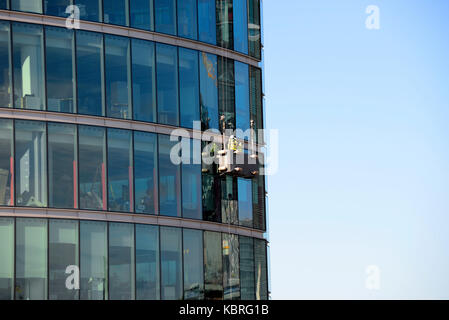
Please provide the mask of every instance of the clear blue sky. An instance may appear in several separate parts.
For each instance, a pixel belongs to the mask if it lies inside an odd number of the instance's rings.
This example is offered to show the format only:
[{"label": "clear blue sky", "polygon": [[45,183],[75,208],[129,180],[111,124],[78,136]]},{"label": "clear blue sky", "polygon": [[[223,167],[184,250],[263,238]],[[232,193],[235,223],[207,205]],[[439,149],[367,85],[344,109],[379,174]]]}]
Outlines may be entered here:
[{"label": "clear blue sky", "polygon": [[[267,127],[280,130],[280,169],[277,175],[268,178],[271,254],[271,287],[273,299],[344,299],[449,298],[449,0],[281,0],[264,0],[265,51],[265,91],[267,98]],[[376,264],[381,269],[380,290],[372,291],[365,289],[365,267]],[[366,30],[367,5],[377,5],[380,9],[380,30]]]}]

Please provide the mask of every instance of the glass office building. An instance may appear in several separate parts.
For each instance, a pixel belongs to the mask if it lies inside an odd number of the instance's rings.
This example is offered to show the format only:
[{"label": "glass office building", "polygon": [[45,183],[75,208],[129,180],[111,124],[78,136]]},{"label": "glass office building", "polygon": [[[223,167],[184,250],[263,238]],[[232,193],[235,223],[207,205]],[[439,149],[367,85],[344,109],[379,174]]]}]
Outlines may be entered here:
[{"label": "glass office building", "polygon": [[[261,60],[261,0],[0,0],[0,300],[222,300],[264,300],[269,298],[266,229],[266,196],[264,175],[248,177],[220,173],[217,164],[200,161],[205,155],[218,150],[202,149],[212,137],[223,139],[221,129],[263,129],[264,111]],[[179,163],[173,160],[173,151],[178,145],[186,146],[179,154],[185,161]],[[250,143],[242,137],[244,154]],[[262,148],[265,142],[258,136],[256,143]],[[224,146],[218,142],[213,149]]]}]

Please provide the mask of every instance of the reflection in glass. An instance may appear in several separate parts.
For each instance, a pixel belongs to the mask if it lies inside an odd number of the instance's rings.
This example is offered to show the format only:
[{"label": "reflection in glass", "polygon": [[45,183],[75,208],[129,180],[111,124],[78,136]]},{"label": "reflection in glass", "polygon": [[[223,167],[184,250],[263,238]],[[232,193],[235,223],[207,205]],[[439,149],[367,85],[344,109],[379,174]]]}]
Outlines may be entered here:
[{"label": "reflection in glass", "polygon": [[237,178],[230,176],[225,176],[221,181],[221,188],[222,194],[221,198],[222,222],[234,225],[238,225],[238,212],[237,189]]},{"label": "reflection in glass", "polygon": [[130,42],[128,38],[110,35],[105,35],[105,51],[106,95],[107,116],[116,118],[131,119],[131,100],[130,87],[131,79],[130,56]]},{"label": "reflection in glass", "polygon": [[219,129],[218,120],[218,93],[217,70],[217,56],[215,55],[202,52],[200,58],[200,101],[202,130],[213,129]]},{"label": "reflection in glass", "polygon": [[11,0],[11,9],[17,11],[22,11],[36,13],[42,13],[42,1],[19,0]]},{"label": "reflection in glass", "polygon": [[80,208],[85,209],[106,210],[106,164],[105,129],[100,127],[78,126],[79,138],[79,182]]},{"label": "reflection in glass", "polygon": [[46,125],[42,122],[15,120],[15,134],[16,156],[15,160],[16,176],[16,200],[18,206],[39,207],[47,207],[47,172]]},{"label": "reflection in glass", "polygon": [[204,234],[204,267],[205,289],[205,300],[223,300],[223,266],[222,261],[223,257],[222,252],[222,240],[221,233],[205,231]]},{"label": "reflection in glass", "polygon": [[73,49],[74,35],[73,30],[63,28],[45,27],[46,39],[46,68],[47,74],[46,78],[47,88],[47,110],[51,111],[73,113],[75,112],[74,98],[75,94],[74,63],[74,54]]},{"label": "reflection in glass", "polygon": [[183,234],[184,278],[184,300],[204,300],[204,290],[203,257],[204,253],[203,248],[203,231],[199,230],[184,229]]},{"label": "reflection in glass", "polygon": [[0,0],[0,9],[4,9],[2,10],[8,9],[8,0]]},{"label": "reflection in glass", "polygon": [[234,35],[233,33],[234,41],[234,50],[248,55],[248,28],[247,5],[247,0],[233,0],[233,23],[234,23],[233,27]]},{"label": "reflection in glass", "polygon": [[137,213],[156,214],[158,213],[158,200],[157,158],[157,135],[153,133],[142,132],[134,131],[134,157],[135,175],[134,179],[135,189],[135,202],[136,200],[135,210]]},{"label": "reflection in glass", "polygon": [[233,50],[233,0],[216,0],[216,23],[217,41],[217,45],[229,49]]},{"label": "reflection in glass", "polygon": [[226,125],[226,129],[235,129],[235,91],[234,68],[234,61],[223,57],[218,58],[218,90],[220,123],[220,130],[222,130],[222,124],[221,117],[223,117]]},{"label": "reflection in glass", "polygon": [[14,206],[14,166],[13,143],[13,120],[4,119],[0,119],[0,205],[5,206]]},{"label": "reflection in glass", "polygon": [[200,107],[199,98],[199,78],[198,53],[197,51],[183,48],[179,48],[179,80],[180,106],[181,126],[184,127],[193,128],[193,121],[199,121],[199,111]]},{"label": "reflection in glass", "polygon": [[183,159],[185,159],[182,164],[182,209],[184,218],[197,219],[202,219],[202,203],[201,186],[202,188],[201,179],[201,164],[196,164],[202,155],[199,154],[195,156],[194,152],[200,150],[194,147],[194,143],[200,145],[200,141],[189,140],[190,150],[188,155],[183,154]]},{"label": "reflection in glass", "polygon": [[[250,72],[249,82],[250,92],[250,118],[253,122],[253,129],[257,131],[259,129],[263,129],[263,120],[262,97],[262,90],[261,69],[251,66],[249,70]],[[255,136],[257,143],[261,139],[263,139],[263,136],[259,137],[258,133]]]},{"label": "reflection in glass", "polygon": [[14,218],[0,218],[0,286],[0,300],[10,300],[14,299],[14,240]]},{"label": "reflection in glass", "polygon": [[160,235],[161,241],[161,300],[180,300],[183,298],[182,285],[182,245],[181,228],[164,227],[160,227],[161,233]]},{"label": "reflection in glass", "polygon": [[109,300],[133,300],[135,297],[135,290],[134,286],[135,282],[134,242],[134,225],[126,223],[109,223]]},{"label": "reflection in glass", "polygon": [[252,189],[253,195],[252,199],[253,205],[253,212],[254,228],[261,230],[265,230],[265,179],[263,175],[259,175],[252,180]]},{"label": "reflection in glass", "polygon": [[252,199],[253,195],[252,190],[252,180],[240,178],[238,178],[238,201],[239,221],[239,225],[252,228],[253,226],[253,206]]},{"label": "reflection in glass", "polygon": [[179,121],[178,94],[178,64],[177,47],[158,43],[156,45],[157,77],[157,90],[158,112],[158,122],[163,124],[178,125]]},{"label": "reflection in glass", "polygon": [[[240,62],[235,61],[235,96],[236,128],[242,130],[244,134],[250,127],[250,108],[249,85],[249,72],[248,65]],[[243,139],[245,138],[249,140],[249,134],[245,136],[241,134],[237,134],[237,137]]]},{"label": "reflection in glass", "polygon": [[237,235],[229,234],[223,234],[223,272],[224,300],[235,300],[240,299],[240,282],[239,259],[239,243]]},{"label": "reflection in glass", "polygon": [[199,41],[204,42],[215,45],[216,43],[216,22],[215,17],[216,13],[215,6],[215,0],[198,0],[198,21],[199,37]]},{"label": "reflection in glass", "polygon": [[103,8],[104,12],[103,17],[103,22],[105,23],[118,25],[125,26],[129,26],[128,16],[129,18],[128,10],[129,12],[128,4],[128,0],[103,0]]},{"label": "reflection in glass", "polygon": [[[15,108],[26,109],[44,110],[45,92],[44,86],[45,82],[44,72],[43,35],[42,26],[32,24],[12,23],[13,37],[14,94],[14,104]],[[35,3],[31,1],[26,0],[25,3]]]},{"label": "reflection in glass", "polygon": [[129,4],[130,6],[131,23],[131,27],[141,29],[152,31],[154,30],[153,5],[153,0],[131,0]]},{"label": "reflection in glass", "polygon": [[249,53],[250,55],[259,59],[261,58],[261,34],[260,11],[260,0],[248,0],[248,22],[249,44]]},{"label": "reflection in glass", "polygon": [[70,5],[72,4],[73,0],[45,0],[44,3],[44,11],[46,15],[49,15],[63,17],[68,17],[68,15],[66,12],[66,8]]},{"label": "reflection in glass", "polygon": [[239,237],[240,253],[240,275],[241,297],[242,300],[255,300],[255,278],[254,255],[254,242],[253,238],[241,236]]},{"label": "reflection in glass", "polygon": [[155,63],[154,44],[153,42],[136,39],[132,39],[132,60],[133,94],[133,104],[134,120],[137,120],[151,122],[156,122],[156,79]]},{"label": "reflection in glass", "polygon": [[197,23],[198,22],[197,15],[197,0],[177,0],[177,6],[178,28],[178,36],[196,40],[198,38]]},{"label": "reflection in glass", "polygon": [[49,300],[79,300],[79,290],[67,288],[66,283],[66,279],[70,276],[75,274],[73,272],[66,274],[67,267],[72,266],[79,266],[79,261],[78,256],[79,252],[78,229],[78,221],[71,220],[51,219],[49,222]]},{"label": "reflection in glass", "polygon": [[160,300],[160,272],[159,249],[159,234],[157,226],[143,225],[136,225],[136,300]]},{"label": "reflection in glass", "polygon": [[76,183],[77,179],[77,169],[76,138],[76,126],[71,124],[48,123],[48,161],[49,183],[49,206],[57,208],[77,208],[77,188]]},{"label": "reflection in glass", "polygon": [[12,107],[12,97],[11,90],[12,86],[11,79],[11,72],[10,45],[10,24],[6,22],[0,22],[0,108]]},{"label": "reflection in glass", "polygon": [[268,300],[267,263],[266,248],[266,244],[265,240],[254,239],[255,272],[256,286],[256,300]]},{"label": "reflection in glass", "polygon": [[15,300],[47,300],[47,219],[38,219],[16,218],[16,267]]},{"label": "reflection in glass", "polygon": [[104,300],[108,298],[107,283],[108,266],[107,257],[107,223],[103,222],[89,221],[80,221],[80,299],[85,300]]},{"label": "reflection in glass", "polygon": [[108,190],[108,210],[110,211],[133,212],[133,181],[132,138],[131,131],[127,130],[115,129],[108,128],[108,135]]},{"label": "reflection in glass", "polygon": [[84,31],[76,31],[76,37],[77,49],[76,53],[77,59],[77,85],[78,109],[78,113],[83,114],[98,116],[104,115],[104,82],[103,49],[103,35],[96,33]]},{"label": "reflection in glass", "polygon": [[101,22],[102,20],[102,1],[104,0],[74,0],[74,3],[77,5],[80,10],[80,18],[81,20],[85,20],[97,22]]},{"label": "reflection in glass", "polygon": [[155,31],[168,34],[175,35],[177,30],[176,23],[176,0],[154,0],[155,12]]}]

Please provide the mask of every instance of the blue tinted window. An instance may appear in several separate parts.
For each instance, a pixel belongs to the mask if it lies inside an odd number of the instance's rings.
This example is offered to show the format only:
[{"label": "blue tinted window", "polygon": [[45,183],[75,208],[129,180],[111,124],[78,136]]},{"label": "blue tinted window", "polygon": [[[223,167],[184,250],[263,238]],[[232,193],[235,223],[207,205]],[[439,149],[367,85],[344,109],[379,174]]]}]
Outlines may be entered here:
[{"label": "blue tinted window", "polygon": [[170,216],[181,217],[181,203],[180,196],[181,192],[180,175],[180,165],[173,164],[170,157],[171,150],[178,141],[170,141],[170,136],[164,135],[159,135],[159,185],[160,197],[159,195],[160,205],[159,207],[161,215]]},{"label": "blue tinted window", "polygon": [[0,9],[7,9],[8,1],[6,0],[0,0]]},{"label": "blue tinted window", "polygon": [[132,66],[133,88],[133,104],[134,120],[146,121],[151,122],[156,122],[156,79],[154,46],[153,42],[136,39],[132,39]]},{"label": "blue tinted window", "polygon": [[222,47],[230,49],[233,49],[233,0],[216,0],[216,22],[217,40],[217,44]]},{"label": "blue tinted window", "polygon": [[213,129],[211,128],[218,129],[218,93],[217,70],[217,57],[212,54],[201,53],[200,60],[200,101],[202,130]]},{"label": "blue tinted window", "polygon": [[204,270],[205,292],[205,300],[223,300],[223,270],[222,237],[221,233],[205,231],[204,234]]},{"label": "blue tinted window", "polygon": [[[234,61],[223,57],[220,57],[218,61],[218,82],[219,112],[220,118],[224,118],[226,129],[235,129],[235,90],[234,67]],[[220,119],[220,122],[220,129],[222,129],[222,123]]]},{"label": "blue tinted window", "polygon": [[74,43],[74,34],[72,30],[63,28],[45,27],[46,37],[46,66],[47,74],[46,78],[47,84],[47,110],[51,111],[60,112],[75,113],[75,108],[74,99],[75,91],[73,41]]},{"label": "blue tinted window", "polygon": [[168,34],[176,35],[176,29],[177,31],[176,22],[176,0],[154,0],[155,6],[155,31]]},{"label": "blue tinted window", "polygon": [[13,139],[13,120],[7,119],[0,119],[0,182],[2,186],[0,193],[0,206],[14,206],[14,190],[12,190],[14,183],[14,159],[13,148],[14,144]]},{"label": "blue tinted window", "polygon": [[[248,65],[240,62],[235,61],[235,97],[236,119],[236,129],[240,129],[244,132],[250,128],[250,108],[249,85],[249,72]],[[243,136],[238,136],[239,138],[243,138]]]},{"label": "blue tinted window", "polygon": [[136,300],[156,300],[160,299],[160,267],[159,234],[159,230],[157,226],[143,225],[136,225]]},{"label": "blue tinted window", "polygon": [[260,59],[261,55],[261,34],[260,11],[260,0],[248,0],[248,22],[249,44],[249,53],[250,55]]},{"label": "blue tinted window", "polygon": [[193,39],[198,39],[197,30],[197,0],[177,0],[177,5],[178,27],[178,36]]},{"label": "blue tinted window", "polygon": [[[182,179],[182,199],[183,217],[193,219],[202,219],[201,186],[201,163],[199,163],[201,158],[200,151],[200,141],[188,139],[183,139],[183,147],[184,145],[184,141],[188,141],[190,145],[190,152],[185,152],[183,148]],[[194,152],[199,152],[195,156]]]},{"label": "blue tinted window", "polygon": [[223,277],[224,299],[227,300],[238,300],[240,297],[240,290],[239,249],[239,239],[237,235],[229,234],[223,234]]},{"label": "blue tinted window", "polygon": [[131,130],[111,129],[109,127],[107,140],[108,144],[108,211],[114,211],[125,212],[133,211],[133,189],[132,144]]},{"label": "blue tinted window", "polygon": [[162,227],[160,228],[161,236],[160,234],[161,242],[161,300],[181,300],[183,296],[182,287],[182,236],[180,228]]},{"label": "blue tinted window", "polygon": [[67,14],[66,13],[66,8],[70,5],[72,1],[70,0],[45,0],[44,2],[45,10],[46,11],[44,11],[46,15],[50,15],[63,17],[67,17],[69,15]]},{"label": "blue tinted window", "polygon": [[177,47],[157,43],[156,47],[157,57],[157,90],[158,112],[158,122],[163,124],[178,125],[179,121],[178,96],[178,68]]},{"label": "blue tinted window", "polygon": [[198,52],[193,50],[179,48],[179,80],[180,102],[180,106],[181,126],[191,128],[193,128],[193,121],[199,121],[200,117],[199,112],[200,107],[199,104],[199,79]]},{"label": "blue tinted window", "polygon": [[233,0],[233,18],[234,24],[233,28],[234,36],[234,50],[247,54],[248,54],[248,29],[247,6],[247,0]]},{"label": "blue tinted window", "polygon": [[135,175],[134,179],[135,183],[135,202],[136,200],[135,211],[138,213],[157,214],[158,196],[157,161],[157,135],[153,133],[142,132],[134,131],[134,159]]},{"label": "blue tinted window", "polygon": [[130,0],[131,27],[140,29],[149,30],[154,30],[153,5],[153,0]]},{"label": "blue tinted window", "polygon": [[199,230],[183,229],[183,250],[184,258],[183,256],[184,282],[184,300],[204,300],[204,289],[203,256],[204,255],[203,248],[203,231]]},{"label": "blue tinted window", "polygon": [[77,57],[77,71],[78,113],[83,114],[99,116],[104,115],[104,99],[103,58],[103,37],[101,34],[83,31],[77,31],[76,36],[77,49],[76,53]]},{"label": "blue tinted window", "polygon": [[267,255],[267,249],[265,240],[254,239],[254,250],[255,268],[256,290],[256,300],[268,300],[268,290]]},{"label": "blue tinted window", "polygon": [[102,20],[102,0],[74,0],[74,2],[78,7],[80,11],[80,19],[83,20],[93,21],[97,22],[101,22]]},{"label": "blue tinted window", "polygon": [[32,0],[11,0],[11,8],[12,10],[29,12],[36,13],[42,13],[42,1],[38,0],[30,1]]},{"label": "blue tinted window", "polygon": [[103,22],[106,23],[125,26],[129,26],[128,9],[128,0],[103,0],[104,13],[103,16]]},{"label": "blue tinted window", "polygon": [[240,236],[239,238],[240,252],[240,274],[241,296],[241,300],[255,300],[255,280],[254,257],[254,242],[253,238]]},{"label": "blue tinted window", "polygon": [[240,178],[238,178],[238,201],[239,223],[240,225],[252,228],[253,226],[253,206],[252,199],[253,195],[252,190],[252,180]]},{"label": "blue tinted window", "polygon": [[198,21],[199,39],[200,41],[216,45],[216,22],[215,17],[216,13],[215,6],[215,0],[198,0]]},{"label": "blue tinted window", "polygon": [[10,23],[0,22],[0,108],[5,107],[12,107],[11,82],[11,75],[12,67],[11,69],[10,48]]},{"label": "blue tinted window", "polygon": [[14,218],[10,218],[0,217],[0,255],[2,258],[0,264],[0,300],[14,300],[14,228]]},{"label": "blue tinted window", "polygon": [[106,35],[105,38],[105,53],[106,59],[105,63],[106,77],[106,96],[107,116],[116,118],[131,119],[130,84],[131,80],[130,69],[130,59],[129,40],[128,38]]}]

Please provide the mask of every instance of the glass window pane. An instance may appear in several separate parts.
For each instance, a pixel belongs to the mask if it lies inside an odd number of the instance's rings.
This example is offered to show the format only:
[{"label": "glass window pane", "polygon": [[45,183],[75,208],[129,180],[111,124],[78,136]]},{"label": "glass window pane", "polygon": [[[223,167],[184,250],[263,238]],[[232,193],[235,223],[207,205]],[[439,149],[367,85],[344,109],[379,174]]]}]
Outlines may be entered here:
[{"label": "glass window pane", "polygon": [[78,239],[79,231],[79,225],[78,221],[68,220],[49,220],[49,300],[79,300],[79,290],[67,288],[66,281],[69,276],[77,276],[72,271],[66,275],[67,266],[75,266],[79,267],[79,261],[78,257],[79,253],[79,243]]},{"label": "glass window pane", "polygon": [[233,18],[234,26],[233,24],[234,38],[234,50],[247,54],[248,54],[248,29],[247,6],[247,0],[233,0]]},{"label": "glass window pane", "polygon": [[[14,104],[15,108],[26,109],[44,110],[45,92],[44,84],[45,84],[44,70],[43,39],[43,31],[42,26],[31,24],[12,23],[13,37],[13,55],[14,77]],[[27,0],[26,3],[32,3]]]},{"label": "glass window pane", "polygon": [[156,47],[157,57],[157,90],[158,112],[158,122],[163,124],[178,125],[179,121],[178,94],[178,66],[177,47],[157,43]]},{"label": "glass window pane", "polygon": [[200,101],[202,130],[215,129],[219,129],[218,104],[218,93],[217,70],[217,56],[215,55],[202,52],[201,54],[200,67]]},{"label": "glass window pane", "polygon": [[202,176],[202,196],[203,216],[203,220],[217,222],[221,222],[221,180],[219,176],[215,174],[203,173]]},{"label": "glass window pane", "polygon": [[183,232],[184,277],[184,300],[204,300],[204,288],[203,257],[204,253],[203,248],[203,231],[197,230],[184,229]]},{"label": "glass window pane", "polygon": [[159,135],[159,185],[160,195],[159,199],[160,203],[159,207],[161,215],[170,216],[181,217],[181,209],[180,196],[181,192],[180,177],[180,165],[173,164],[170,158],[170,153],[172,148],[177,142],[170,141],[170,136],[164,135]]},{"label": "glass window pane", "polygon": [[46,125],[42,122],[16,120],[15,125],[15,132],[16,156],[15,160],[16,176],[16,197],[17,205],[21,206],[38,207],[47,207],[47,166],[46,133]]},{"label": "glass window pane", "polygon": [[198,0],[198,19],[199,39],[200,41],[208,43],[215,45],[216,43],[216,22],[215,17],[216,13],[215,6],[215,0]]},{"label": "glass window pane", "polygon": [[100,127],[80,126],[78,127],[79,135],[79,184],[80,206],[81,209],[87,209],[106,210],[106,166],[105,129]]},{"label": "glass window pane", "polygon": [[131,119],[131,100],[130,89],[131,76],[130,67],[130,47],[128,38],[109,35],[105,35],[105,49],[106,61],[105,65],[106,73],[106,94],[107,116],[116,118]]},{"label": "glass window pane", "polygon": [[240,236],[239,240],[240,250],[240,275],[241,297],[242,300],[255,300],[255,280],[254,257],[254,243],[253,238],[246,237]]},{"label": "glass window pane", "polygon": [[261,34],[260,11],[260,0],[248,0],[248,22],[249,44],[249,53],[250,55],[259,59],[261,58]]},{"label": "glass window pane", "polygon": [[193,121],[200,121],[199,108],[200,110],[199,97],[199,76],[198,55],[198,51],[181,48],[179,48],[179,80],[180,102],[181,127],[193,128]]},{"label": "glass window pane", "polygon": [[160,272],[159,249],[159,230],[157,226],[143,225],[136,225],[136,300],[160,300]]},{"label": "glass window pane", "polygon": [[182,203],[183,217],[193,219],[202,219],[202,203],[201,186],[202,188],[201,179],[201,164],[194,163],[194,160],[200,159],[201,155],[199,154],[194,158],[194,152],[200,149],[194,147],[194,143],[200,144],[201,142],[188,139],[190,148],[189,156],[185,157],[184,153],[182,158],[186,160],[182,164]]},{"label": "glass window pane", "polygon": [[133,181],[132,152],[133,152],[131,131],[118,129],[108,129],[108,185],[109,183],[108,206],[109,211],[129,212],[133,212],[133,195],[133,189]]},{"label": "glass window pane", "polygon": [[263,138],[263,136],[259,137],[257,130],[263,129],[263,119],[262,96],[262,88],[261,69],[254,67],[250,67],[249,72],[250,70],[250,79],[249,77],[250,85],[250,117],[253,122],[253,128],[256,132],[255,139],[256,137],[256,142]]},{"label": "glass window pane", "polygon": [[[250,127],[250,108],[249,85],[249,72],[248,65],[240,62],[235,62],[235,95],[236,117],[236,128],[242,130],[244,134]],[[244,138],[249,139],[249,134],[245,137],[244,135],[238,134],[237,135],[238,138]]]},{"label": "glass window pane", "polygon": [[49,181],[49,206],[57,208],[77,208],[77,185],[76,187],[77,173],[76,134],[76,126],[70,124],[48,123],[48,159]]},{"label": "glass window pane", "polygon": [[176,35],[176,0],[154,0],[155,10],[155,23],[156,27],[155,28],[157,32],[165,33],[167,34]]},{"label": "glass window pane", "polygon": [[10,24],[6,22],[0,22],[0,108],[8,107],[12,107],[12,94],[11,90],[12,86],[11,79],[11,71],[10,42]]},{"label": "glass window pane", "polygon": [[178,36],[196,40],[198,38],[197,31],[197,0],[177,0],[177,5],[178,27]]},{"label": "glass window pane", "polygon": [[105,23],[125,26],[129,26],[128,15],[128,0],[103,0],[103,8],[104,10],[103,21]]},{"label": "glass window pane", "polygon": [[239,259],[239,243],[237,235],[227,234],[223,234],[223,259],[224,299],[227,300],[235,300],[240,299],[240,282]]},{"label": "glass window pane", "polygon": [[15,300],[47,300],[47,219],[39,219],[17,218],[16,221],[16,269]]},{"label": "glass window pane", "polygon": [[[219,108],[219,112],[220,118],[223,117],[226,124],[226,129],[230,129],[235,130],[235,91],[234,68],[234,62],[235,61],[221,57],[218,60],[218,88]],[[220,122],[220,129],[222,129],[222,122]]]},{"label": "glass window pane", "polygon": [[223,257],[222,252],[222,242],[221,233],[205,231],[204,234],[204,266],[205,288],[205,300],[223,300],[223,266],[222,261]]},{"label": "glass window pane", "polygon": [[0,205],[6,206],[10,206],[14,205],[14,166],[13,143],[13,124],[12,120],[0,119]]},{"label": "glass window pane", "polygon": [[11,0],[11,8],[12,10],[29,12],[38,13],[42,13],[42,1],[19,0]]},{"label": "glass window pane", "polygon": [[233,50],[233,0],[216,0],[216,21],[217,41],[217,45],[229,49]]},{"label": "glass window pane", "polygon": [[44,11],[46,15],[49,15],[62,17],[66,17],[69,15],[67,14],[66,13],[66,9],[72,2],[72,0],[45,0],[44,3],[45,9]]},{"label": "glass window pane", "polygon": [[159,212],[157,207],[158,203],[158,194],[157,163],[157,135],[153,133],[140,132],[134,131],[134,149],[135,183],[135,196],[136,206],[135,210],[137,213],[156,214]]},{"label": "glass window pane", "polygon": [[107,223],[103,222],[89,221],[80,221],[80,298],[83,300],[105,300],[108,296],[107,287],[108,289],[107,278],[108,271],[107,252]]},{"label": "glass window pane", "polygon": [[83,31],[76,31],[77,53],[77,85],[78,109],[78,113],[83,114],[98,116],[104,115],[104,78],[103,55],[103,34]]},{"label": "glass window pane", "polygon": [[237,187],[237,178],[229,176],[226,176],[222,178],[221,189],[222,193],[221,198],[222,222],[235,225],[238,225],[238,210]]},{"label": "glass window pane", "polygon": [[153,42],[136,39],[132,39],[132,66],[133,88],[133,104],[134,120],[152,122],[156,122],[156,79],[154,46]]},{"label": "glass window pane", "polygon": [[101,22],[102,20],[102,1],[104,0],[74,0],[74,3],[79,7],[80,11],[80,18],[81,20],[85,20],[97,22]]},{"label": "glass window pane", "polygon": [[256,300],[268,300],[267,265],[266,246],[266,242],[263,240],[254,239],[255,265],[256,292]]},{"label": "glass window pane", "polygon": [[14,218],[0,218],[0,286],[0,300],[10,300],[14,299],[14,287],[13,283],[14,279]]},{"label": "glass window pane", "polygon": [[154,29],[153,4],[153,0],[130,0],[130,1],[131,27],[141,29],[153,31]]},{"label": "glass window pane", "polygon": [[0,0],[0,9],[4,9],[2,10],[8,9],[8,0]]},{"label": "glass window pane", "polygon": [[109,300],[133,300],[135,297],[135,290],[134,286],[135,282],[134,243],[134,225],[127,223],[109,223]]},{"label": "glass window pane", "polygon": [[182,285],[182,245],[181,228],[164,227],[160,227],[161,247],[161,300],[180,300],[183,298]]},{"label": "glass window pane", "polygon": [[47,110],[51,111],[73,113],[75,112],[74,99],[75,91],[74,72],[74,56],[73,47],[74,35],[73,30],[63,28],[45,27],[46,37],[46,66],[47,74],[46,78],[47,84]]},{"label": "glass window pane", "polygon": [[259,175],[252,180],[252,189],[253,197],[252,195],[253,209],[253,214],[254,228],[262,230],[265,230],[265,179],[263,175]]},{"label": "glass window pane", "polygon": [[253,226],[253,206],[252,199],[253,195],[252,190],[252,180],[240,178],[238,178],[238,200],[239,222],[240,225],[252,228]]}]

